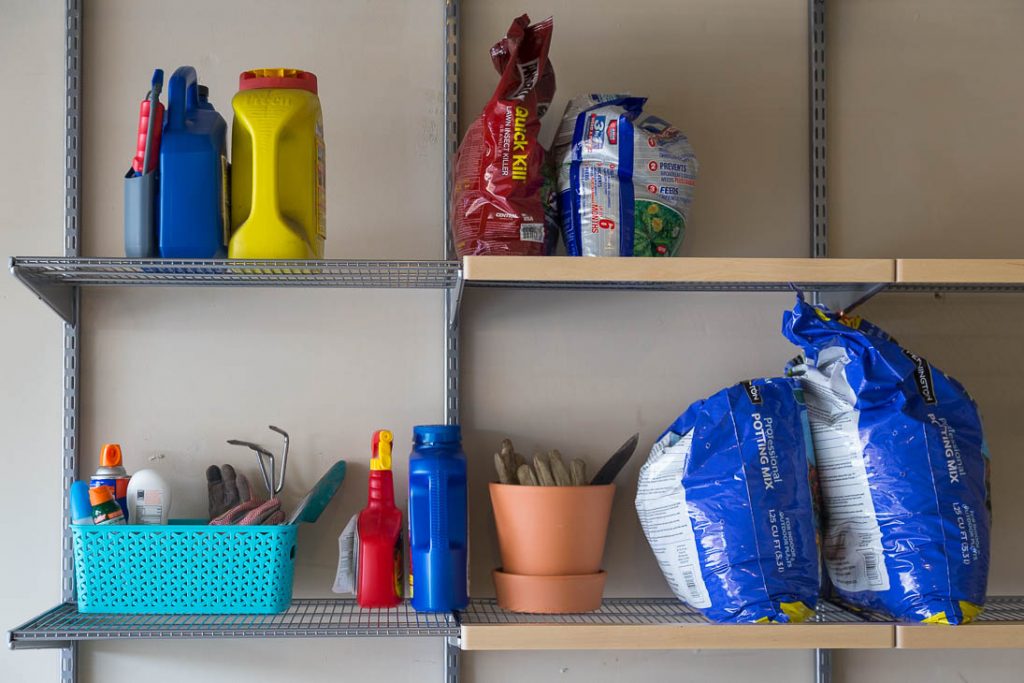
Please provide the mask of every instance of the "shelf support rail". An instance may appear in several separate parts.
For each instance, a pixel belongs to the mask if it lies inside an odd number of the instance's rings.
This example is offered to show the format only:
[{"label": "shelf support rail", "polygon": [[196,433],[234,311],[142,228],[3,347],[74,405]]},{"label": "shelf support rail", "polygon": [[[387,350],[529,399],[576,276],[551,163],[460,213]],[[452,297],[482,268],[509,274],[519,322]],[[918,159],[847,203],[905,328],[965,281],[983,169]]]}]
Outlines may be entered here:
[{"label": "shelf support rail", "polygon": [[811,255],[815,257],[828,257],[827,205],[826,124],[826,73],[825,50],[825,0],[808,0],[809,28],[809,136]]},{"label": "shelf support rail", "polygon": [[831,679],[831,673],[832,669],[831,662],[831,650],[819,648],[815,650],[815,680],[820,683],[828,683]]},{"label": "shelf support rail", "polygon": [[[449,228],[450,220],[449,198],[452,190],[452,166],[458,142],[459,21],[460,17],[459,0],[444,0],[443,28],[444,32],[444,70],[443,79],[444,135],[443,173],[444,183],[442,222],[444,253],[445,259],[455,259],[455,251]],[[459,335],[458,318],[464,283],[463,273],[460,267],[455,285],[445,293],[443,304],[444,346],[443,371],[443,400],[444,420],[445,424],[457,424],[459,420]]]},{"label": "shelf support rail", "polygon": [[[828,237],[827,226],[826,105],[825,20],[825,0],[808,0],[808,70],[810,217],[810,255],[815,258],[824,258],[828,256]],[[830,650],[818,648],[815,652],[814,683],[831,683]],[[821,301],[821,293],[814,290],[812,301],[816,304]]]},{"label": "shelf support rail", "polygon": [[[15,271],[16,275],[63,318],[62,448],[61,601],[72,602],[76,599],[73,569],[73,556],[69,494],[72,481],[76,478],[78,466],[78,422],[80,339],[80,287],[63,288],[65,292],[51,292],[49,287],[30,282]],[[80,254],[81,151],[83,0],[65,0],[65,147],[64,256],[77,258]],[[77,644],[69,641],[60,651],[59,679],[61,683],[77,683]]]},{"label": "shelf support rail", "polygon": [[461,651],[460,638],[455,636],[449,636],[444,639],[444,683],[459,683],[459,679],[461,659]]}]

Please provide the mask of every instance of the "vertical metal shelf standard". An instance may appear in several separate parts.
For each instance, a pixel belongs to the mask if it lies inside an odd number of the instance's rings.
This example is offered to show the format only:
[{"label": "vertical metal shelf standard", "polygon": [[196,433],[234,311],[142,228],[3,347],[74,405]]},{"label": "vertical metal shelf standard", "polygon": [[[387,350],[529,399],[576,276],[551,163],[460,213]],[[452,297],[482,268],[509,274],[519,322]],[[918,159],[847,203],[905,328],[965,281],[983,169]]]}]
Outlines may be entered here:
[{"label": "vertical metal shelf standard", "polygon": [[825,0],[808,0],[808,19],[809,113],[810,222],[811,230],[811,257],[828,257],[827,196],[826,115]]},{"label": "vertical metal shelf standard", "polygon": [[[64,253],[65,257],[80,257],[81,201],[81,144],[83,19],[82,0],[65,0],[65,144]],[[61,598],[63,602],[75,601],[72,537],[70,528],[71,514],[68,494],[78,469],[78,418],[80,339],[80,289],[76,286],[71,289],[70,321],[63,323],[62,365],[63,369],[62,392],[62,449]],[[60,683],[77,683],[77,643],[70,642],[60,650]]]},{"label": "vertical metal shelf standard", "polygon": [[[815,258],[828,257],[826,132],[826,115],[825,0],[808,0],[808,74],[809,156],[810,184],[809,188],[811,256]],[[814,674],[816,683],[831,683],[831,653],[828,649],[816,648],[814,654]],[[814,302],[820,301],[820,292],[813,292]]]},{"label": "vertical metal shelf standard", "polygon": [[[443,164],[444,191],[442,199],[442,229],[443,257],[447,260],[455,259],[456,255],[450,231],[450,202],[453,179],[452,167],[459,139],[458,115],[459,97],[459,26],[460,19],[459,0],[444,0],[443,27],[444,53],[443,95],[444,101]],[[444,293],[442,322],[444,326],[443,393],[444,420],[446,424],[459,424],[459,314],[464,281],[460,275],[454,287]],[[445,683],[458,683],[460,677],[461,659],[460,641],[458,635],[449,635],[443,639],[443,677]]]}]

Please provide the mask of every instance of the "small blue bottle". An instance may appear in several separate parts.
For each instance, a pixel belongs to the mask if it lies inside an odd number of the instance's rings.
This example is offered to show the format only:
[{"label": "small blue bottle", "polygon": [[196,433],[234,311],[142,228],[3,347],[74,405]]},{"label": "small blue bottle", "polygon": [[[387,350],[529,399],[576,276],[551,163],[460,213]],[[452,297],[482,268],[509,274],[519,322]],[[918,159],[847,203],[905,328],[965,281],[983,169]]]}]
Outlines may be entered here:
[{"label": "small blue bottle", "polygon": [[466,458],[461,447],[461,431],[458,425],[414,426],[412,451],[409,464],[409,508],[410,582],[411,604],[419,612],[444,612],[463,609],[468,605],[467,578],[467,507]]}]

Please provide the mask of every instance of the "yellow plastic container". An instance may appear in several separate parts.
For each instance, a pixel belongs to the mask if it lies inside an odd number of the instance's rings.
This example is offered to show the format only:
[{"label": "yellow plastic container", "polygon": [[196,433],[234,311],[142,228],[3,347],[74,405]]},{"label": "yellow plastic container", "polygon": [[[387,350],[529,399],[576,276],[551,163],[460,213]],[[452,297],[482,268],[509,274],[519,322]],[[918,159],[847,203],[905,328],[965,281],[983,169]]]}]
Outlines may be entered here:
[{"label": "yellow plastic container", "polygon": [[244,72],[240,75],[240,89],[233,99],[231,219],[232,232],[227,253],[231,259],[306,259],[323,258],[326,235],[325,212],[325,152],[321,111],[315,74],[293,69],[258,69]]}]

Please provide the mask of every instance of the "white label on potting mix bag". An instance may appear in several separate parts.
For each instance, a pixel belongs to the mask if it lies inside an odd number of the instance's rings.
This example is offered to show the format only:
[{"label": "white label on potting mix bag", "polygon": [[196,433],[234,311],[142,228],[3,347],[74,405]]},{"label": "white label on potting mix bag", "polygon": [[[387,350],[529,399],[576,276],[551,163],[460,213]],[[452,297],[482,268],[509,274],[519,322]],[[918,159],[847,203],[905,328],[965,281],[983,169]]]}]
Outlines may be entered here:
[{"label": "white label on potting mix bag", "polygon": [[701,573],[695,538],[681,481],[686,462],[689,457],[692,441],[692,431],[680,437],[670,433],[654,445],[647,461],[640,472],[636,502],[637,511],[644,532],[670,587],[675,595],[695,608],[706,608],[711,606],[710,597]]},{"label": "white label on potting mix bag", "polygon": [[823,508],[830,511],[824,531],[824,561],[830,577],[836,587],[849,592],[890,590],[889,577],[885,567],[880,531],[871,494],[863,449],[859,433],[860,412],[853,408],[855,398],[845,374],[845,352],[835,347],[842,356],[829,349],[821,354],[818,362],[825,371],[809,366],[801,378],[815,451]]}]

